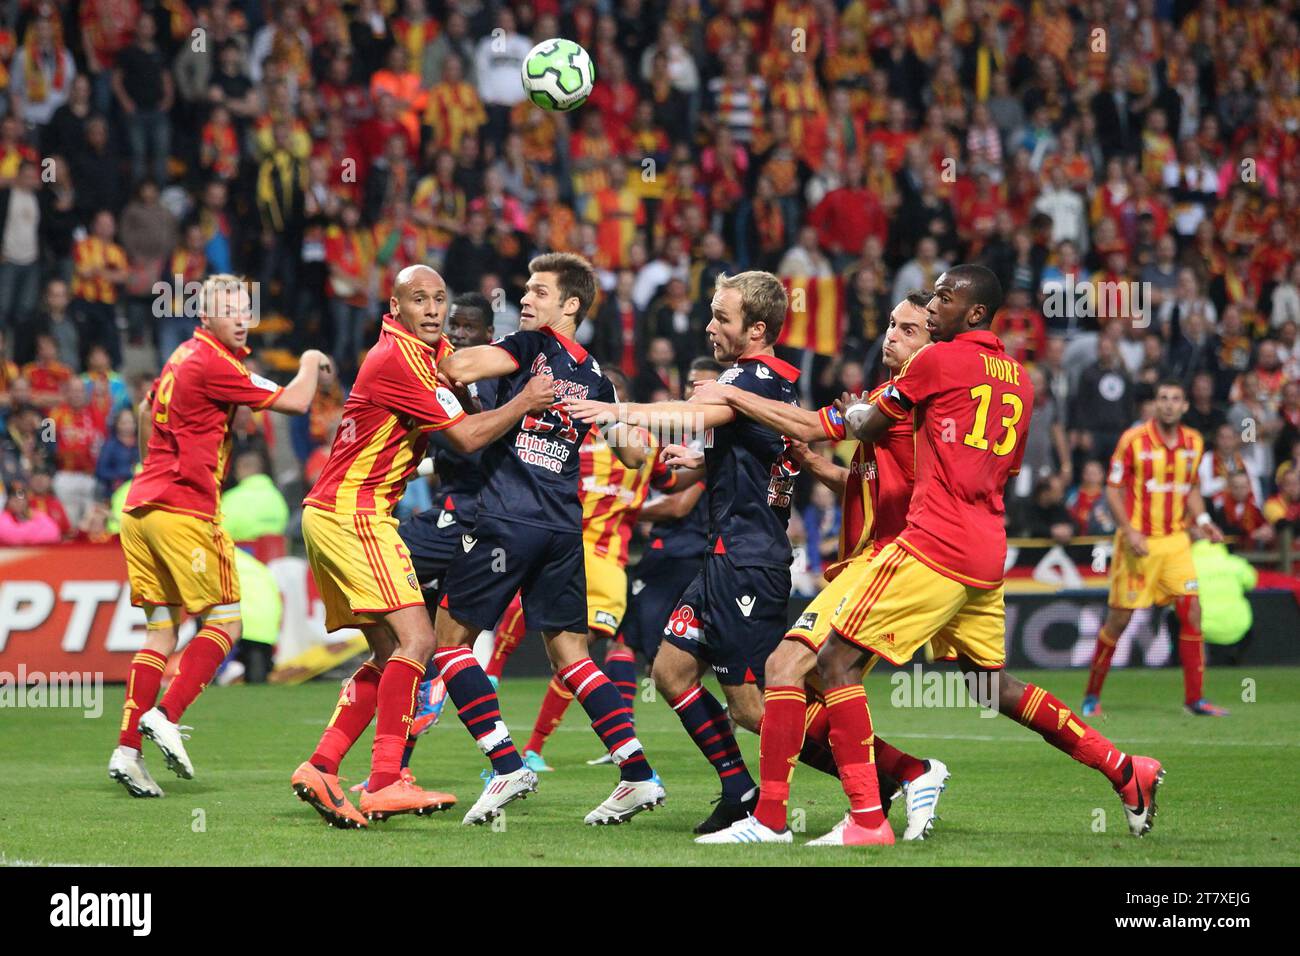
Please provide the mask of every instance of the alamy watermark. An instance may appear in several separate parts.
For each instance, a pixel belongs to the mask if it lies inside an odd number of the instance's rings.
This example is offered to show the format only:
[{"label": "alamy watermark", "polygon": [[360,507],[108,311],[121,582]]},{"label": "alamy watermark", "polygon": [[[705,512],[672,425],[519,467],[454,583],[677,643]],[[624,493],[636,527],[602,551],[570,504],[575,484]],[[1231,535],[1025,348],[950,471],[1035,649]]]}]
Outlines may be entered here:
[{"label": "alamy watermark", "polygon": [[997,717],[1000,683],[1000,676],[998,671],[980,671],[972,672],[927,670],[917,662],[910,670],[899,670],[890,676],[891,692],[890,705],[897,708],[980,708],[980,718]]},{"label": "alamy watermark", "polygon": [[19,664],[17,674],[0,670],[0,708],[63,708],[82,709],[84,718],[98,719],[103,714],[103,672],[52,672],[28,671],[25,664]]},{"label": "alamy watermark", "polygon": [[1135,329],[1149,328],[1153,301],[1153,290],[1151,282],[1123,281],[1088,281],[1076,282],[1073,274],[1068,274],[1063,282],[1048,285],[1043,305],[1043,313],[1046,318],[1093,318],[1106,319],[1117,318],[1130,320]]}]

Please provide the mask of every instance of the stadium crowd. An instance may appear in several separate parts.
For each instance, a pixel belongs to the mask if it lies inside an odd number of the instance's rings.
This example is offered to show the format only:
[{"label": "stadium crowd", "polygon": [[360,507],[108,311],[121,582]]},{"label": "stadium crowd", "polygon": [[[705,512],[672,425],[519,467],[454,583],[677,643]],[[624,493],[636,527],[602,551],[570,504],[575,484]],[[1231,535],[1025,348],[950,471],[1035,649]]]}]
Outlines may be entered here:
[{"label": "stadium crowd", "polygon": [[[437,267],[454,293],[483,292],[493,303],[498,335],[513,330],[529,257],[548,250],[580,251],[598,266],[603,298],[579,337],[600,360],[627,373],[637,401],[680,397],[689,361],[703,353],[714,277],[745,268],[768,269],[817,294],[838,323],[783,345],[783,356],[804,368],[803,398],[819,405],[879,380],[881,338],[892,304],[962,260],[990,265],[1008,294],[993,328],[1032,370],[1036,395],[1024,467],[1012,490],[1011,533],[1060,540],[1114,530],[1102,495],[1109,455],[1123,430],[1145,417],[1155,382],[1171,375],[1187,384],[1190,424],[1206,437],[1200,486],[1241,547],[1269,548],[1279,526],[1300,527],[1300,9],[1295,0],[1024,0],[721,0],[532,0],[526,3],[419,0],[7,0],[0,12],[0,422],[1,544],[103,538],[112,532],[111,500],[137,464],[132,406],[194,323],[184,286],[212,272],[239,272],[260,283],[253,365],[270,376],[292,371],[294,350],[316,343],[334,354],[340,374],[323,384],[311,414],[289,426],[245,409],[235,423],[239,450],[259,452],[231,480],[272,472],[288,497],[317,474],[364,348],[373,340],[397,269],[418,261]],[[592,52],[599,78],[587,105],[570,114],[544,112],[525,100],[519,66],[533,43],[566,35]],[[838,503],[805,479],[790,533],[806,547],[810,573],[835,548]],[[429,499],[413,487],[408,508]]]}]

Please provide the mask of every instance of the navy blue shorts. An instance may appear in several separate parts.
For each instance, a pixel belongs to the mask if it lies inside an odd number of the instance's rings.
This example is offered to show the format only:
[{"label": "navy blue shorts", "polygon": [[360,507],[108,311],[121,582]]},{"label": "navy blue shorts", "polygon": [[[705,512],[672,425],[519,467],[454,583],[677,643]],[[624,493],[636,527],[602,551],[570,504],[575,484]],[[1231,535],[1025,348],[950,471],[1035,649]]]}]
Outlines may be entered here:
[{"label": "navy blue shorts", "polygon": [[652,661],[657,653],[668,620],[685,590],[703,566],[703,558],[689,559],[665,556],[663,550],[647,550],[639,562],[628,570],[628,608],[623,621],[621,635],[625,643],[635,651]]},{"label": "navy blue shorts", "polygon": [[435,506],[410,517],[399,525],[398,532],[410,554],[413,567],[430,611],[435,608],[442,593],[446,573],[453,560],[462,552],[461,535],[474,528],[474,515]]},{"label": "navy blue shorts", "polygon": [[788,568],[735,566],[727,554],[710,554],[681,597],[664,631],[665,640],[710,665],[721,684],[735,686],[754,681],[762,687],[765,661],[781,642],[787,630],[787,610],[791,581]]},{"label": "navy blue shorts", "polygon": [[531,630],[587,633],[586,580],[581,532],[560,531],[479,514],[473,534],[462,534],[459,552],[447,570],[441,607],[446,608],[454,617],[481,630],[495,627],[517,591],[521,591],[524,616]]}]

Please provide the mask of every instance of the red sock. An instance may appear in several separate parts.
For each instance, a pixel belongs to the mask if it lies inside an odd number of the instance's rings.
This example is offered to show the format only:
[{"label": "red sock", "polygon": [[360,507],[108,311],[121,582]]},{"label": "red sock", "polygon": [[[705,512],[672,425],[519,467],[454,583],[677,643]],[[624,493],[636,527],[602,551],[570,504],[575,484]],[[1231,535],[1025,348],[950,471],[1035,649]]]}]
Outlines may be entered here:
[{"label": "red sock", "polygon": [[1174,607],[1180,623],[1179,656],[1184,676],[1185,704],[1192,704],[1203,698],[1204,645],[1202,631],[1192,625],[1190,615],[1192,596],[1184,596],[1177,599]]},{"label": "red sock", "polygon": [[501,679],[505,664],[526,634],[526,625],[522,607],[520,594],[517,593],[504,614],[496,630],[493,650],[488,663],[484,670],[488,676]]},{"label": "red sock", "polygon": [[309,762],[323,773],[337,774],[342,759],[369,725],[374,717],[382,669],[372,661],[367,661],[344,684],[334,712]]},{"label": "red sock", "polygon": [[1102,687],[1108,673],[1119,635],[1112,637],[1103,626],[1098,632],[1087,687],[1085,692],[1087,696],[1100,696]]},{"label": "red sock", "polygon": [[564,715],[573,699],[573,695],[557,677],[553,677],[549,684],[537,716],[533,730],[525,749],[540,754],[548,737],[562,722]]},{"label": "red sock", "polygon": [[166,654],[143,648],[133,658],[130,666],[127,689],[119,735],[119,745],[141,750],[141,735],[138,729],[138,723],[141,716],[154,706],[167,661]]},{"label": "red sock", "polygon": [[1029,684],[1015,710],[1015,720],[1038,733],[1049,743],[1081,763],[1103,773],[1116,788],[1122,785],[1128,756],[1076,716],[1060,700],[1036,685]]},{"label": "red sock", "polygon": [[229,653],[232,646],[231,637],[223,630],[211,624],[200,629],[183,652],[177,673],[159,705],[172,723],[179,723],[182,715],[205,688]]},{"label": "red sock", "polygon": [[799,762],[838,779],[838,770],[830,748],[829,737],[830,723],[824,701],[818,692],[809,687],[806,697],[804,744],[798,755]]},{"label": "red sock", "polygon": [[760,731],[760,795],[755,814],[757,819],[773,831],[786,830],[788,801],[795,764],[803,745],[807,702],[804,688],[796,686],[768,686],[764,692],[764,711]]},{"label": "red sock", "polygon": [[917,778],[925,772],[925,762],[894,747],[877,736],[874,743],[875,759],[880,770],[900,783],[909,782]]},{"label": "red sock", "polygon": [[869,829],[876,829],[884,820],[873,753],[873,737],[872,724],[864,687],[860,683],[828,691],[825,696],[830,722],[830,743],[840,774],[841,783],[850,803],[850,811],[856,823]]},{"label": "red sock", "polygon": [[417,689],[425,669],[424,664],[400,655],[392,655],[387,662],[377,688],[376,727],[368,789],[374,794],[398,780],[402,755],[415,710]]}]

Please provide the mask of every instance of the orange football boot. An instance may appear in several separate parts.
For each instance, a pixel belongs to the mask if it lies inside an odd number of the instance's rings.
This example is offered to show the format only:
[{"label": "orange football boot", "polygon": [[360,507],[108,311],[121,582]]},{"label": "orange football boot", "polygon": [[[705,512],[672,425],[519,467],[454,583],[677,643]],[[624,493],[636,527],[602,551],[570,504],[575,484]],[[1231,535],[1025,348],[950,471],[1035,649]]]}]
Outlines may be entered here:
[{"label": "orange football boot", "polygon": [[394,815],[408,813],[422,816],[451,808],[457,801],[455,795],[434,791],[427,791],[400,777],[396,782],[374,793],[363,791],[360,800],[361,813],[369,820],[382,821]]},{"label": "orange football boot", "polygon": [[343,792],[336,774],[324,774],[309,762],[304,762],[297,768],[291,779],[292,788],[299,798],[313,807],[331,825],[339,829],[365,828],[367,824],[365,817],[352,805]]}]

